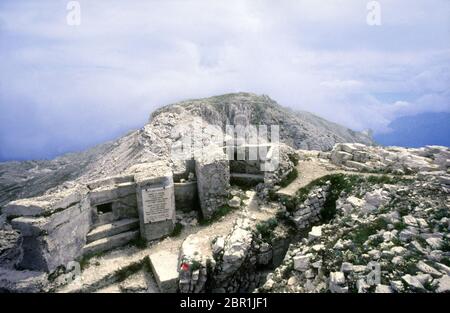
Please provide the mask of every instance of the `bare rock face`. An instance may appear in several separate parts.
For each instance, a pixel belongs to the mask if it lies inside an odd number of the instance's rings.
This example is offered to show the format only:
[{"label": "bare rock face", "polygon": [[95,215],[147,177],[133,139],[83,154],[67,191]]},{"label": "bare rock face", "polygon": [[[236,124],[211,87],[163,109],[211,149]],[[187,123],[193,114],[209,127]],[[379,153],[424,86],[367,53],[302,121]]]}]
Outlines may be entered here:
[{"label": "bare rock face", "polygon": [[22,237],[18,231],[14,230],[0,230],[0,267],[7,269],[12,269],[19,264],[22,259],[23,255],[22,244]]},{"label": "bare rock face", "polygon": [[210,247],[209,238],[207,237],[196,236],[195,234],[191,234],[186,238],[181,247],[178,264],[179,280],[179,289],[181,293],[197,293],[205,291],[205,284],[207,280],[208,268],[213,269],[215,265],[213,259]]},{"label": "bare rock face", "polygon": [[[332,219],[312,228],[307,237],[291,245],[282,264],[271,273],[264,285],[258,290],[269,292],[302,292],[363,293],[372,292],[379,293],[402,292],[449,292],[450,267],[442,263],[448,262],[449,224],[448,188],[437,181],[417,178],[417,174],[413,179],[400,179],[392,175],[359,175],[359,181],[346,191],[341,193],[335,203],[336,213]],[[389,183],[377,182],[375,177],[392,177]],[[307,196],[301,206],[311,203],[311,197]],[[318,193],[313,189],[310,194]],[[332,183],[330,191],[335,188]],[[414,267],[414,271],[407,270]]]},{"label": "bare rock face", "polygon": [[46,274],[42,272],[30,271],[20,271],[5,269],[0,268],[0,293],[4,292],[19,293],[35,293],[40,292],[44,292],[48,282]]},{"label": "bare rock face", "polygon": [[359,171],[380,172],[400,174],[410,173],[447,171],[450,166],[450,149],[446,147],[434,146],[429,146],[419,149],[396,147],[385,147],[367,146],[362,144],[352,143],[340,143],[335,145],[329,155],[322,155],[326,158],[330,158],[332,163],[347,169]]},{"label": "bare rock face", "polygon": [[[20,232],[23,239],[22,245],[23,253],[23,257],[19,265],[24,268],[41,271],[51,272],[61,265],[65,265],[82,254],[82,249],[86,242],[86,235],[89,230],[90,224],[90,215],[89,204],[86,200],[82,200],[78,191],[72,191],[72,193],[68,192],[57,194],[51,199],[43,197],[30,199],[18,200],[9,205],[4,209],[11,219],[11,223],[12,227]],[[31,207],[33,210],[26,210]],[[16,215],[24,215],[19,217]]]}]

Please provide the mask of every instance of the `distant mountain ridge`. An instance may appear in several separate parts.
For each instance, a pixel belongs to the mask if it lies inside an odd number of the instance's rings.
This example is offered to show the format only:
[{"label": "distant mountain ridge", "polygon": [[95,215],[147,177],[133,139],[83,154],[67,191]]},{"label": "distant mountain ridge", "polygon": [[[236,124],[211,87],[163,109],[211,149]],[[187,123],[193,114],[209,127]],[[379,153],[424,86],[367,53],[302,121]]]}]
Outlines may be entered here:
[{"label": "distant mountain ridge", "polygon": [[424,113],[413,116],[406,116],[398,118],[388,125],[393,130],[388,133],[375,135],[375,140],[382,145],[391,146],[418,147],[429,145],[440,145],[450,147],[450,113],[441,112],[439,113]]}]

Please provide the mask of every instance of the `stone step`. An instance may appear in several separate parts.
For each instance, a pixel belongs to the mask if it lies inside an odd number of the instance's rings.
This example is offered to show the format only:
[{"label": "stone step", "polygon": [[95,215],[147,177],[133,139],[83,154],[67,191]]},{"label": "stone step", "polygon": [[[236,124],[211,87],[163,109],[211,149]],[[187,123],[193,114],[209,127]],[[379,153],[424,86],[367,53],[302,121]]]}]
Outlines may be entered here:
[{"label": "stone step", "polygon": [[130,230],[137,229],[139,226],[139,219],[133,218],[127,218],[110,223],[99,226],[90,231],[87,235],[86,240],[88,244],[97,240],[108,237],[116,235]]},{"label": "stone step", "polygon": [[152,271],[161,292],[166,293],[176,293],[178,288],[178,255],[164,250],[159,252],[154,253],[149,256]]},{"label": "stone step", "polygon": [[84,246],[83,251],[83,255],[95,254],[109,250],[118,247],[122,246],[128,243],[139,236],[139,230],[134,231],[129,231],[125,232],[115,235],[97,240],[90,243]]}]

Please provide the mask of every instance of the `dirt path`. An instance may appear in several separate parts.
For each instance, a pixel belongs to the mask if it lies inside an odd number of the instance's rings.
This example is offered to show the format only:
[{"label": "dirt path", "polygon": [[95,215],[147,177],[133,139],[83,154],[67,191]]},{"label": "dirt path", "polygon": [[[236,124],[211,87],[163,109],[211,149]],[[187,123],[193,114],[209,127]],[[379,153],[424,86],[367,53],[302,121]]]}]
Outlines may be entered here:
[{"label": "dirt path", "polygon": [[298,172],[298,176],[292,183],[278,191],[277,194],[282,195],[293,196],[299,189],[304,187],[313,181],[319,178],[329,174],[345,172],[341,170],[338,170],[333,166],[329,163],[325,161],[324,162],[313,160],[315,161],[311,161],[306,160],[304,161],[300,161],[296,167]]},{"label": "dirt path", "polygon": [[[377,173],[369,173],[343,170],[338,168],[332,164],[325,160],[317,159],[301,161],[300,160],[296,168],[298,172],[298,177],[292,182],[287,186],[281,189],[277,193],[278,195],[293,196],[296,192],[298,190],[308,185],[309,183],[326,175],[339,173],[351,175],[370,176],[385,176],[394,177],[396,176],[391,174]],[[412,176],[404,175],[403,174],[402,178],[412,178]]]}]

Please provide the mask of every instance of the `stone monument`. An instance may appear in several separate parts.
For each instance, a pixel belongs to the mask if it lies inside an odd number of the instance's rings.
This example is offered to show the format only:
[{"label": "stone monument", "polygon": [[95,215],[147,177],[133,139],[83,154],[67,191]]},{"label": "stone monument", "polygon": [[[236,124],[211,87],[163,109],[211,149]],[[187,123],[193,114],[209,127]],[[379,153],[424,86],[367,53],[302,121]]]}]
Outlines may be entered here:
[{"label": "stone monument", "polygon": [[175,201],[174,186],[172,170],[165,162],[157,161],[158,162],[141,164],[134,166],[130,169],[135,175],[137,201],[140,223],[141,237],[147,240],[152,240],[160,238],[171,233],[174,227],[175,221]]}]

